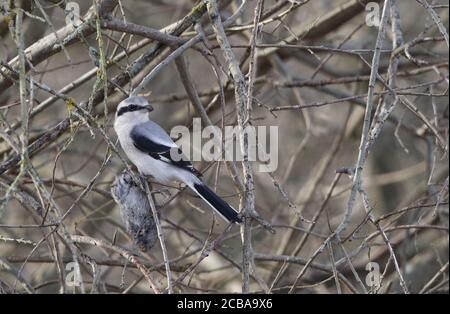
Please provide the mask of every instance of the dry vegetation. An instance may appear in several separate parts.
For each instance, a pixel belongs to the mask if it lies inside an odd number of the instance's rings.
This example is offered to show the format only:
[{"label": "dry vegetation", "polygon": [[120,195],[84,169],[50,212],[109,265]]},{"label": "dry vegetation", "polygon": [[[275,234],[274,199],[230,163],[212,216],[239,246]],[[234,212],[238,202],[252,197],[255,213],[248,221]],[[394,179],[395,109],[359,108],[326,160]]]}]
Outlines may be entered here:
[{"label": "dry vegetation", "polygon": [[[209,0],[196,3],[191,0],[107,0],[77,1],[81,7],[80,25],[66,24],[66,0],[0,0],[0,293],[159,293],[249,292],[257,293],[448,293],[448,129],[449,123],[448,78],[448,0],[399,0],[371,1],[379,7],[379,26],[367,24],[366,0],[249,0],[245,1]],[[166,188],[153,182],[150,201],[155,202],[163,237],[144,253],[133,242],[110,190],[115,177],[131,167],[118,146],[112,126],[116,105],[134,90],[146,95],[155,109],[151,117],[167,129],[181,125],[191,127],[193,118],[200,117],[203,125],[279,126],[278,167],[271,173],[258,172],[255,164],[247,160],[232,162],[195,162],[207,183],[236,208],[240,209],[246,221],[242,226],[228,226],[188,190],[176,185]],[[237,140],[244,155],[249,148],[242,133]],[[374,285],[377,278],[378,264],[381,286]]]}]

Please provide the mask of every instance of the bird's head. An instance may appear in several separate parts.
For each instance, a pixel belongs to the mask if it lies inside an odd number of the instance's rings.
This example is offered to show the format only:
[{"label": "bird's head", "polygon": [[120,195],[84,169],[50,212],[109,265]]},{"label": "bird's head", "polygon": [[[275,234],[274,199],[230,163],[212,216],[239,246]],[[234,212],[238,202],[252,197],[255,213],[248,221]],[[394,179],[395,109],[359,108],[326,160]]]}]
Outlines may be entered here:
[{"label": "bird's head", "polygon": [[144,97],[140,96],[132,96],[120,102],[117,108],[116,113],[116,119],[126,120],[138,122],[148,120],[148,116],[147,113],[153,111],[153,108]]}]

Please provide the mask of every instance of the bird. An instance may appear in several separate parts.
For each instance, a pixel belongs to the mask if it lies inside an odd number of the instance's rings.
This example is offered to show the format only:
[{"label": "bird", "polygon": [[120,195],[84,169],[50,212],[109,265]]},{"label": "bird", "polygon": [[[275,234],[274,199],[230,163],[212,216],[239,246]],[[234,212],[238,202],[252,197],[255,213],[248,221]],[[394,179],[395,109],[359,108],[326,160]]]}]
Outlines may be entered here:
[{"label": "bird", "polygon": [[223,218],[230,223],[240,224],[242,220],[238,212],[211,189],[201,180],[200,174],[194,167],[191,161],[183,154],[181,150],[164,129],[158,124],[150,119],[149,113],[153,111],[153,107],[149,103],[143,96],[131,96],[120,102],[116,110],[114,125],[114,129],[118,137],[121,146],[128,158],[136,167],[141,175],[153,177],[156,181],[162,184],[168,184],[172,182],[180,182],[185,184],[219,214]]}]

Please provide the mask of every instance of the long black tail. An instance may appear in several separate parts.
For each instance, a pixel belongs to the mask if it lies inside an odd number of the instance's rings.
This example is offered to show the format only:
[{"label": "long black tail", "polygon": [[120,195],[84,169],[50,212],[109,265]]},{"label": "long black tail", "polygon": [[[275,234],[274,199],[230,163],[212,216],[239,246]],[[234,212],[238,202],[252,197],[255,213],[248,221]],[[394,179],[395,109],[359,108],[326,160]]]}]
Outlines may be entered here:
[{"label": "long black tail", "polygon": [[193,183],[193,190],[205,201],[214,209],[225,219],[230,222],[238,224],[242,222],[241,218],[239,217],[238,212],[222,199],[213,191],[203,183]]}]

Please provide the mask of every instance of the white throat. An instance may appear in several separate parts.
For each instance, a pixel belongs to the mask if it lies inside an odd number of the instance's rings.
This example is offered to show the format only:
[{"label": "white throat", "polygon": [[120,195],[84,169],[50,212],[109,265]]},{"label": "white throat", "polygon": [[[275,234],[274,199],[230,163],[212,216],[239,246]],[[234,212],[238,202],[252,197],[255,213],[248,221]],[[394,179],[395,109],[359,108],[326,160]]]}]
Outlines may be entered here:
[{"label": "white throat", "polygon": [[150,120],[147,113],[141,112],[126,112],[120,116],[115,118],[114,127],[116,130],[121,127],[125,126],[128,127],[132,127],[139,124],[147,122]]}]

